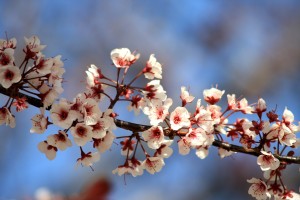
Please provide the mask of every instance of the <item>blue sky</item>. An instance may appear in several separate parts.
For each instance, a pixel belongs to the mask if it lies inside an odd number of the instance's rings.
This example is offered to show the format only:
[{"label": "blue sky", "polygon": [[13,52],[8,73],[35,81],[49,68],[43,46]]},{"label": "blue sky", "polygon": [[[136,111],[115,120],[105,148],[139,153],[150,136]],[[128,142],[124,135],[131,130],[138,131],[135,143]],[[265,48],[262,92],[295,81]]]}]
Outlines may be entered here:
[{"label": "blue sky", "polygon": [[[299,121],[299,97],[296,85],[300,66],[294,52],[299,49],[297,34],[300,29],[297,21],[298,1],[265,1],[259,4],[252,1],[227,2],[215,1],[185,1],[180,3],[173,1],[138,1],[134,0],[116,1],[85,1],[79,4],[72,1],[19,1],[15,0],[9,1],[0,0],[0,36],[5,39],[5,32],[10,37],[16,37],[18,41],[19,62],[22,58],[21,48],[24,44],[23,36],[39,35],[42,43],[48,45],[43,54],[47,56],[63,55],[66,70],[63,97],[71,99],[78,93],[84,90],[83,82],[86,66],[93,63],[102,68],[104,72],[113,76],[115,72],[111,67],[110,52],[113,48],[126,47],[141,53],[141,64],[147,60],[152,52],[163,65],[163,84],[168,93],[178,104],[181,86],[189,86],[192,94],[198,98],[202,98],[202,91],[216,84],[230,93],[246,96],[253,103],[260,97],[264,97],[273,109],[277,105],[281,113],[286,105],[295,112],[295,116]],[[4,126],[0,127],[1,140],[0,145],[0,175],[3,183],[0,189],[0,198],[16,198],[27,195],[32,196],[38,187],[46,187],[55,193],[68,194],[79,192],[82,187],[97,176],[105,176],[114,184],[111,199],[148,199],[181,199],[188,197],[195,199],[201,195],[210,199],[239,199],[247,196],[248,185],[246,179],[256,175],[261,176],[253,158],[240,156],[220,160],[213,149],[206,160],[200,160],[192,153],[184,158],[176,152],[174,156],[166,160],[166,165],[161,172],[153,176],[147,175],[137,178],[127,177],[127,185],[124,185],[123,178],[110,174],[113,169],[123,162],[119,154],[118,146],[113,146],[112,151],[103,154],[100,162],[96,164],[94,172],[87,168],[74,169],[79,153],[77,148],[71,148],[58,154],[54,161],[49,161],[37,149],[37,144],[58,129],[51,129],[42,135],[30,134],[30,118],[39,110],[32,108],[16,115],[18,125],[14,130]],[[133,121],[138,120],[118,106],[120,116]],[[234,178],[230,181],[236,170],[242,168],[246,169],[240,179]],[[281,64],[276,60],[279,56],[283,56]],[[232,188],[242,186],[239,192]],[[0,94],[0,105],[4,98]],[[229,182],[222,186],[218,182]],[[285,40],[288,36],[292,40]]]}]

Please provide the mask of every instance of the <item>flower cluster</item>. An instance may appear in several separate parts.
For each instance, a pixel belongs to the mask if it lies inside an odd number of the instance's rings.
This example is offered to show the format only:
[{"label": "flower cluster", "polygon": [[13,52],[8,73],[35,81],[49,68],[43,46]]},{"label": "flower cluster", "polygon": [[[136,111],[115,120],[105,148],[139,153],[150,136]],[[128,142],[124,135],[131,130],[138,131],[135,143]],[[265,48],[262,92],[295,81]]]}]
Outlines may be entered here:
[{"label": "flower cluster", "polygon": [[[300,140],[294,134],[300,130],[300,125],[295,123],[293,113],[285,107],[281,119],[275,110],[268,111],[266,103],[261,97],[255,104],[249,104],[246,98],[238,99],[235,94],[227,94],[227,103],[224,109],[219,104],[226,91],[213,87],[203,91],[203,100],[195,98],[186,87],[182,87],[179,95],[181,106],[173,106],[173,100],[169,98],[161,83],[162,75],[162,66],[157,60],[154,54],[150,55],[149,59],[144,66],[132,79],[126,74],[141,56],[125,48],[114,49],[111,53],[111,59],[117,73],[117,79],[115,80],[103,74],[100,68],[94,65],[89,66],[86,72],[86,91],[77,94],[73,100],[69,100],[62,98],[56,101],[63,90],[62,85],[64,69],[60,56],[46,58],[41,52],[45,47],[36,36],[25,38],[26,47],[22,50],[25,54],[23,62],[18,66],[14,61],[14,52],[16,48],[16,39],[0,40],[0,91],[8,96],[6,104],[0,108],[0,124],[4,124],[14,127],[16,123],[15,118],[11,111],[12,106],[16,107],[17,113],[27,108],[29,103],[40,108],[40,113],[32,117],[32,124],[31,133],[43,134],[49,126],[55,125],[60,128],[57,132],[47,135],[47,139],[38,144],[38,149],[45,154],[48,159],[54,159],[58,150],[63,151],[73,145],[81,151],[76,163],[90,167],[100,159],[100,154],[110,149],[115,141],[119,141],[121,154],[125,162],[112,171],[119,175],[130,174],[135,177],[141,175],[146,171],[151,174],[161,171],[165,163],[164,159],[170,157],[173,152],[172,145],[177,143],[180,155],[187,155],[193,150],[198,158],[203,159],[207,157],[211,146],[219,147],[219,157],[224,158],[237,152],[250,153],[257,156],[257,164],[263,172],[265,180],[254,178],[247,180],[251,184],[248,193],[257,199],[266,199],[272,196],[276,199],[298,199],[297,194],[285,186],[282,174],[288,164],[295,163],[294,151],[300,144]],[[120,102],[127,102],[127,109],[138,115],[142,113],[148,117],[150,126],[134,124],[117,119],[118,114],[114,111],[115,105]],[[136,80],[143,77],[149,81],[142,87],[133,85]],[[110,103],[104,111],[100,109],[98,104],[108,98]],[[113,132],[118,127],[127,130],[117,137]],[[232,118],[237,112],[241,117],[232,122]],[[241,144],[241,146],[230,145],[228,141]],[[87,152],[83,149],[88,146],[94,150]],[[106,88],[113,88],[115,92],[111,94]],[[188,109],[193,102],[195,105],[192,111]],[[36,100],[30,102],[28,98]]]}]

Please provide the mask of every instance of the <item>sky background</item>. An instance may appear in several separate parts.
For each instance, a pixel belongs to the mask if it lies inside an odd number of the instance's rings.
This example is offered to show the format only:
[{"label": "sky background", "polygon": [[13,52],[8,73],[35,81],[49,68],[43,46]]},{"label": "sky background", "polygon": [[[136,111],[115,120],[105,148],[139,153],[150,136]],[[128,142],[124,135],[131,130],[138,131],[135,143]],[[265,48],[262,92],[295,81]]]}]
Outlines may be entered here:
[{"label": "sky background", "polygon": [[[125,47],[138,51],[142,56],[135,67],[143,66],[153,52],[159,62],[163,64],[163,78],[162,83],[169,97],[174,99],[175,105],[179,105],[180,86],[190,87],[191,94],[202,99],[202,91],[216,84],[227,93],[245,97],[251,102],[256,102],[258,98],[263,97],[272,110],[276,108],[280,115],[286,106],[294,112],[296,121],[300,119],[300,89],[299,85],[300,65],[300,1],[261,1],[257,3],[249,0],[237,1],[191,1],[152,0],[94,1],[88,0],[83,2],[67,0],[40,1],[0,0],[0,38],[5,38],[5,34],[18,40],[16,55],[16,61],[19,65],[23,57],[22,50],[25,38],[36,34],[47,47],[43,52],[48,57],[62,55],[66,70],[63,97],[71,99],[78,93],[84,91],[85,71],[90,64],[95,64],[112,77],[117,73],[111,65],[110,51],[115,48]],[[79,154],[78,148],[73,147],[58,153],[55,160],[49,161],[37,148],[37,144],[58,129],[50,129],[43,135],[30,134],[31,117],[39,112],[37,108],[31,108],[16,115],[17,127],[13,129],[4,126],[0,126],[0,176],[1,180],[0,199],[20,199],[33,197],[38,188],[45,187],[54,193],[68,196],[82,191],[86,186],[99,179],[108,180],[112,186],[109,199],[156,199],[160,200],[165,199],[250,199],[247,193],[249,186],[245,180],[254,177],[263,177],[255,158],[243,155],[235,155],[221,160],[217,155],[217,151],[212,148],[208,157],[204,160],[198,159],[193,151],[187,156],[179,156],[175,144],[173,157],[165,160],[166,164],[162,171],[154,175],[145,173],[142,177],[134,178],[127,176],[125,184],[123,177],[112,175],[111,171],[123,162],[118,145],[113,145],[110,151],[102,155],[100,162],[96,163],[92,172],[89,168],[74,168]],[[286,178],[290,188],[297,190],[300,183],[298,166],[290,166]],[[134,122],[149,123],[142,117],[138,119],[125,111],[125,105],[116,107],[121,119]],[[4,102],[4,97],[0,95],[0,107]],[[116,136],[123,131],[117,130]]]}]

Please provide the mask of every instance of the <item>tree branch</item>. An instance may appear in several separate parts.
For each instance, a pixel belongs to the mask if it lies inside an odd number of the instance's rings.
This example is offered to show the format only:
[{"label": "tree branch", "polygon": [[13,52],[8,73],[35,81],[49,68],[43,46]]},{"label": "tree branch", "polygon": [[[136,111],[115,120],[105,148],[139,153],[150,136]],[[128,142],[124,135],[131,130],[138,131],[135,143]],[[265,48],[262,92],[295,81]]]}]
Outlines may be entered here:
[{"label": "tree branch", "polygon": [[[254,156],[258,156],[261,155],[260,150],[256,148],[253,148],[247,149],[241,146],[239,146],[216,140],[215,140],[212,145],[216,147],[222,148],[226,150],[240,153],[247,154]],[[26,97],[28,103],[33,106],[38,107],[43,107],[43,104],[40,99],[35,98],[20,92],[16,93],[9,89],[7,89],[3,88],[0,84],[0,93],[13,98],[20,97]],[[142,132],[150,128],[152,127],[148,125],[143,125],[129,122],[117,119],[115,119],[115,123],[117,127],[135,132]],[[292,163],[296,164],[300,164],[300,157],[285,156],[281,156],[274,154],[274,156],[282,162]],[[164,132],[166,136],[170,136],[171,131],[165,127]],[[46,109],[50,111],[50,107]]]}]

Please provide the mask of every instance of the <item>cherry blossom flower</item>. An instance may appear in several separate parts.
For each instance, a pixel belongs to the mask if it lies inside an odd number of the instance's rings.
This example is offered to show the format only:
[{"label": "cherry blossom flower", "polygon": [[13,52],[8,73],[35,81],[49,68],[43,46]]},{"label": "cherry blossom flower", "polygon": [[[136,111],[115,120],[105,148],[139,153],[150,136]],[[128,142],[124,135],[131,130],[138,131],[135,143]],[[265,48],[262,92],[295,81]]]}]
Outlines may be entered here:
[{"label": "cherry blossom flower", "polygon": [[109,149],[110,149],[111,145],[112,145],[115,138],[115,136],[112,132],[108,131],[107,130],[105,137],[103,138],[97,139],[93,138],[94,144],[93,142],[93,147],[98,149],[97,150],[101,153],[103,153]]},{"label": "cherry blossom flower", "polygon": [[4,51],[5,49],[10,48],[15,49],[16,47],[17,42],[16,38],[12,38],[9,40],[5,39],[4,41],[4,39],[0,39],[0,52]]},{"label": "cherry blossom flower", "polygon": [[200,146],[196,148],[196,154],[200,159],[204,159],[208,156],[209,150],[208,152],[208,147],[206,146]]},{"label": "cherry blossom flower", "polygon": [[86,72],[87,76],[87,83],[89,87],[93,87],[98,84],[100,84],[100,83],[99,79],[103,78],[103,76],[100,69],[93,64],[92,63]]},{"label": "cherry blossom flower", "polygon": [[36,53],[40,52],[42,50],[47,46],[45,45],[41,45],[40,43],[40,39],[36,36],[32,36],[29,38],[24,37],[24,38],[26,45],[26,49],[25,51],[28,56],[30,55],[30,58],[36,55]]},{"label": "cherry blossom flower", "polygon": [[165,101],[167,97],[166,92],[163,88],[160,83],[160,80],[153,80],[148,83],[147,84],[143,91],[142,91],[145,96],[145,98],[150,99],[148,100],[158,99],[162,101]]},{"label": "cherry blossom flower", "polygon": [[47,137],[47,142],[48,144],[56,147],[60,150],[64,150],[68,147],[72,146],[71,140],[68,137],[64,131],[59,131],[58,134],[54,134]]},{"label": "cherry blossom flower", "polygon": [[52,85],[54,85],[56,81],[62,82],[63,80],[63,78],[62,77],[65,72],[65,69],[63,67],[64,63],[61,60],[61,55],[57,55],[59,56],[55,56],[52,60],[53,64],[51,70],[51,72],[48,79],[48,83]]},{"label": "cherry blossom flower", "polygon": [[180,153],[181,155],[185,155],[189,154],[191,146],[190,145],[190,139],[188,137],[184,137],[182,138],[178,141],[179,154]]},{"label": "cherry blossom flower", "polygon": [[207,136],[203,128],[190,128],[188,134],[184,137],[187,138],[188,138],[189,144],[190,146],[194,148],[195,147],[200,146],[205,144],[203,143],[207,140]]},{"label": "cherry blossom flower", "polygon": [[75,143],[79,146],[84,146],[88,141],[92,140],[91,131],[92,133],[92,127],[86,125],[82,123],[77,123],[75,127],[73,127],[70,129],[72,134],[74,138]]},{"label": "cherry blossom flower", "polygon": [[245,98],[244,98],[239,101],[238,102],[238,109],[241,110],[242,113],[247,114],[252,114],[253,112],[253,107],[249,106],[248,103],[247,99]]},{"label": "cherry blossom flower", "polygon": [[164,121],[165,119],[169,114],[169,112],[168,111],[170,106],[172,105],[173,101],[173,100],[169,98],[164,101],[164,102],[160,100],[153,100],[150,102],[148,102],[148,105],[144,107],[143,111],[144,113],[145,114],[149,116],[150,122],[151,125],[156,126],[160,123]]},{"label": "cherry blossom flower", "polygon": [[222,91],[216,88],[213,88],[209,89],[205,89],[203,92],[204,100],[208,103],[212,105],[216,104],[221,98],[225,91],[225,90]]},{"label": "cherry blossom flower", "polygon": [[47,141],[43,141],[38,144],[38,149],[43,153],[44,153],[49,160],[53,160],[56,157],[57,147],[53,146],[48,144]]},{"label": "cherry blossom flower", "polygon": [[73,110],[70,110],[70,105],[63,101],[59,101],[61,102],[58,104],[53,104],[51,110],[50,109],[51,117],[51,118],[54,124],[61,127],[66,129],[70,127],[75,119],[76,115],[75,115]]},{"label": "cherry blossom flower", "polygon": [[130,111],[134,110],[134,114],[137,115],[139,114],[140,110],[146,106],[146,104],[145,99],[140,96],[141,95],[135,95],[137,96],[133,96],[131,99],[131,103],[127,106],[128,111]]},{"label": "cherry blossom flower", "polygon": [[48,85],[44,84],[40,87],[39,86],[39,90],[41,94],[39,95],[41,98],[42,104],[43,102],[43,107],[46,108],[53,104],[54,102],[63,91],[63,88],[59,85],[53,85],[53,87],[49,87]]},{"label": "cherry blossom flower", "polygon": [[161,144],[164,139],[164,134],[161,126],[154,126],[149,129],[145,131],[142,133],[142,137],[143,137],[145,141],[147,141],[148,146],[153,149],[157,149],[159,148]]},{"label": "cherry blossom flower", "polygon": [[105,118],[108,122],[109,123],[108,130],[111,131],[117,128],[116,124],[115,124],[114,120],[117,115],[112,109],[107,109],[103,114],[103,118]]},{"label": "cherry blossom flower", "polygon": [[34,67],[36,70],[38,74],[43,75],[50,74],[52,69],[53,64],[53,60],[54,59],[50,58],[45,59],[43,56],[39,56],[35,62],[35,66]]},{"label": "cherry blossom flower", "polygon": [[47,119],[44,115],[44,109],[41,109],[41,114],[37,114],[31,119],[32,121],[32,128],[30,130],[31,133],[45,133],[43,132],[47,129],[48,123],[48,117]]},{"label": "cherry blossom flower", "polygon": [[173,152],[173,149],[171,148],[170,147],[173,142],[173,140],[165,140],[161,142],[160,146],[155,152],[154,157],[158,157],[167,158],[171,156]]},{"label": "cherry blossom flower", "polygon": [[143,70],[143,72],[145,76],[145,78],[150,79],[152,79],[156,78],[161,79],[162,77],[162,68],[160,63],[158,62],[157,61],[155,57],[154,58],[154,54],[151,54],[149,60],[147,62],[146,66]]},{"label": "cherry blossom flower", "polygon": [[181,93],[180,97],[182,101],[182,107],[183,107],[188,103],[192,102],[193,101],[195,97],[190,95],[188,91],[187,92],[186,87],[182,86],[181,89]]},{"label": "cherry blossom flower", "polygon": [[189,127],[190,125],[190,121],[189,119],[190,115],[186,108],[184,107],[178,107],[171,113],[170,117],[170,121],[171,127],[173,130],[178,130],[183,127]]},{"label": "cherry blossom flower", "polygon": [[0,52],[0,67],[11,66],[15,65],[14,64],[14,49],[10,48],[6,48],[5,50],[1,52],[1,49]]},{"label": "cherry blossom flower", "polygon": [[123,165],[119,166],[111,172],[114,174],[116,174],[116,173],[120,176],[126,174],[130,174],[134,177],[139,176],[143,174],[143,169],[144,169],[140,161],[134,158],[133,158],[129,160]]},{"label": "cherry blossom flower", "polygon": [[249,189],[248,192],[250,195],[258,200],[266,200],[267,198],[271,198],[271,195],[268,190],[267,186],[265,182],[259,179],[253,178],[249,180],[247,180],[247,182],[252,184]]},{"label": "cherry blossom flower", "polygon": [[111,58],[114,64],[117,68],[125,68],[126,72],[130,65],[132,65],[140,56],[140,54],[134,55],[134,53],[130,53],[132,52],[127,48],[121,48],[119,49],[115,49],[111,51]]},{"label": "cherry blossom flower", "polygon": [[257,163],[260,167],[262,171],[273,170],[277,169],[279,167],[280,163],[281,162],[270,153],[264,152],[266,151],[261,151],[262,155],[258,156],[257,161]]},{"label": "cherry blossom flower", "polygon": [[278,137],[280,143],[284,145],[291,146],[296,142],[296,136],[289,128],[284,125],[286,124],[282,124],[282,128],[279,132]]},{"label": "cherry blossom flower", "polygon": [[120,142],[120,143],[122,147],[121,151],[121,155],[126,156],[130,156],[132,153],[134,149],[134,145],[136,142],[137,141],[127,138],[124,139],[124,140]]},{"label": "cherry blossom flower", "polygon": [[9,127],[14,128],[16,125],[15,118],[8,109],[9,108],[3,107],[1,108],[0,109],[0,125],[4,124],[5,122],[5,124],[11,126]]},{"label": "cherry blossom flower", "polygon": [[211,116],[212,116],[212,113],[208,110],[204,108],[202,106],[198,108],[197,108],[195,117],[194,117],[196,121],[196,123],[198,126],[210,124],[213,120]]},{"label": "cherry blossom flower", "polygon": [[92,130],[91,135],[92,137],[97,139],[102,138],[104,138],[106,135],[106,133],[109,127],[109,121],[107,119],[103,118],[99,118],[96,122],[96,124],[92,125],[91,124]]},{"label": "cherry blossom flower", "polygon": [[23,110],[28,108],[28,106],[26,102],[27,98],[26,100],[26,97],[18,97],[17,96],[16,101],[14,101],[12,105],[16,107],[16,111],[19,112]]},{"label": "cherry blossom flower", "polygon": [[20,81],[21,80],[21,76],[19,68],[15,66],[11,65],[8,65],[4,67],[0,67],[0,83],[4,88],[8,88],[12,86],[11,85]]},{"label": "cherry blossom flower", "polygon": [[275,123],[277,124],[273,124],[270,128],[270,130],[267,135],[267,139],[271,140],[275,140],[279,139],[279,141],[280,143],[288,146],[292,146],[296,141],[296,136],[292,130],[285,125],[285,123]]},{"label": "cherry blossom flower", "polygon": [[282,116],[283,122],[283,123],[293,131],[297,131],[297,126],[296,126],[293,124],[294,120],[294,116],[292,112],[286,108],[285,109]]},{"label": "cherry blossom flower", "polygon": [[260,117],[258,118],[261,118],[263,112],[265,112],[267,108],[266,102],[261,98],[260,98],[257,103],[256,108],[255,106],[255,111],[251,111],[254,113],[258,113],[256,114]]},{"label": "cherry blossom flower", "polygon": [[300,198],[300,194],[293,192],[295,191],[290,191],[286,190],[286,192],[282,194],[280,194],[274,195],[274,200],[299,200]]},{"label": "cherry blossom flower", "polygon": [[235,153],[236,153],[236,152],[225,150],[227,149],[219,148],[218,155],[221,157],[219,158],[224,158],[230,156]]},{"label": "cherry blossom flower", "polygon": [[98,106],[96,101],[94,99],[90,98],[87,98],[83,104],[84,122],[87,125],[94,125],[96,124],[98,119],[102,114]]},{"label": "cherry blossom flower", "polygon": [[80,164],[84,166],[91,167],[93,164],[94,163],[100,160],[100,156],[99,152],[90,153],[92,152],[84,153],[82,151],[81,156],[81,157],[77,159],[77,167]]},{"label": "cherry blossom flower", "polygon": [[157,172],[161,171],[162,168],[165,164],[163,158],[159,157],[148,157],[142,164],[147,171],[151,174],[157,173]]},{"label": "cherry blossom flower", "polygon": [[228,108],[229,110],[233,110],[240,111],[245,114],[249,114],[253,113],[253,108],[250,106],[248,106],[248,102],[246,98],[240,99],[242,100],[237,100],[235,96],[235,94],[229,95],[228,93],[227,97],[228,101]]}]

